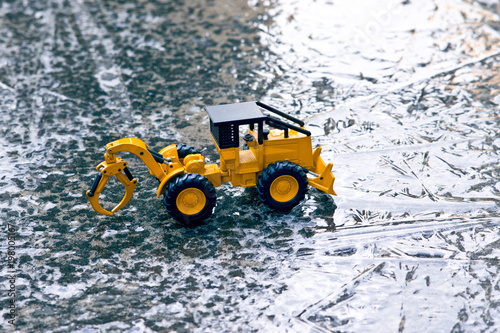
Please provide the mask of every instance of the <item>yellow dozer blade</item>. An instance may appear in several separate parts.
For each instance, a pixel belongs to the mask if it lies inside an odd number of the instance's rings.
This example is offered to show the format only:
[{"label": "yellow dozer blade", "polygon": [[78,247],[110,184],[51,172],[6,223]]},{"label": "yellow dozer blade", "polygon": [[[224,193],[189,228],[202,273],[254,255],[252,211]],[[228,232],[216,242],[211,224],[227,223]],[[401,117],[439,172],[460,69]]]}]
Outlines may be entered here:
[{"label": "yellow dozer blade", "polygon": [[314,168],[309,170],[318,175],[318,176],[314,178],[307,178],[310,185],[328,194],[337,195],[333,189],[333,185],[335,178],[331,171],[333,166],[333,163],[326,164],[323,160],[320,155],[322,149],[323,148],[319,147],[314,150],[313,155],[313,160]]}]

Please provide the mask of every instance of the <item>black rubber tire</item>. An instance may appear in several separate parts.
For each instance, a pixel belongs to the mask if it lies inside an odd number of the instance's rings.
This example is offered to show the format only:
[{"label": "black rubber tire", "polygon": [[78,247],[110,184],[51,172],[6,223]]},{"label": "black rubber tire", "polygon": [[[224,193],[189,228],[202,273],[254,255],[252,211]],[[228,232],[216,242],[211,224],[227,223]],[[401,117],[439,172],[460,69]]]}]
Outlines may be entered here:
[{"label": "black rubber tire", "polygon": [[184,143],[180,143],[176,145],[177,150],[179,159],[182,159],[188,155],[193,154],[199,154],[199,151],[195,148],[191,146]]},{"label": "black rubber tire", "polygon": [[[187,173],[176,178],[167,185],[163,198],[163,202],[166,210],[172,218],[186,225],[198,224],[199,223],[211,215],[216,204],[216,192],[212,183],[205,177],[198,174]],[[206,203],[199,213],[192,215],[187,215],[181,212],[177,206],[177,198],[181,192],[189,188],[194,188],[200,190],[205,195]]]},{"label": "black rubber tire", "polygon": [[[303,200],[308,190],[308,184],[307,177],[302,167],[289,161],[279,161],[269,165],[260,175],[257,184],[257,191],[260,199],[270,208],[283,212],[288,212]],[[270,192],[271,185],[277,178],[285,175],[292,176],[298,182],[298,190],[296,195],[291,199],[285,202],[281,202],[274,200]]]}]

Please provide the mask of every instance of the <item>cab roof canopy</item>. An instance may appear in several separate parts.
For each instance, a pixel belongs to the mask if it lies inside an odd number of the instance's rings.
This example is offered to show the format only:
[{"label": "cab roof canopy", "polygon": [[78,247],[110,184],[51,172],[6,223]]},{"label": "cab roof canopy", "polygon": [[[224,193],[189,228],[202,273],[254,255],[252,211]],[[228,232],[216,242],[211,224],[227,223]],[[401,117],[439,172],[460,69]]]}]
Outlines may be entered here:
[{"label": "cab roof canopy", "polygon": [[218,125],[230,123],[235,123],[236,125],[253,123],[265,120],[267,116],[262,113],[261,109],[257,106],[256,102],[252,101],[253,102],[247,102],[214,106],[210,106],[206,107],[206,111],[214,125]]},{"label": "cab roof canopy", "polygon": [[258,124],[258,131],[259,143],[262,144],[262,134],[263,124],[267,117],[262,112],[255,101],[247,102],[214,106],[209,106],[205,108],[210,118],[210,127],[212,135],[220,149],[238,147],[239,145],[239,133],[238,126],[240,125],[249,124],[252,130],[254,124]]}]

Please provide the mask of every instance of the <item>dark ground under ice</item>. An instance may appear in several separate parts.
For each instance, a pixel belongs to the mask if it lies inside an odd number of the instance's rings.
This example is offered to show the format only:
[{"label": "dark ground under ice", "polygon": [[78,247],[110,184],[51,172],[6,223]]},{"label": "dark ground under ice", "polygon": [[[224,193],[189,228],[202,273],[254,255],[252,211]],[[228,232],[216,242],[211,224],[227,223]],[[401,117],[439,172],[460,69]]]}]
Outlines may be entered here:
[{"label": "dark ground under ice", "polygon": [[[4,330],[24,332],[235,332],[500,332],[500,206],[500,8],[497,0],[346,1],[224,0],[4,0],[0,2],[0,166],[1,267],[0,322]],[[311,189],[304,202],[287,215],[272,212],[260,203],[255,190],[223,186],[217,189],[218,201],[214,214],[200,227],[186,228],[169,218],[156,194],[157,183],[138,160],[124,154],[140,183],[129,205],[113,217],[97,216],[83,194],[90,186],[107,142],[134,135],[158,150],[172,143],[185,142],[198,148],[214,163],[217,159],[203,106],[259,99],[304,120],[313,134],[313,145],[323,146],[323,158],[334,163],[336,198]],[[8,266],[8,235],[15,236],[14,266]],[[108,204],[121,186],[110,184],[104,202]],[[15,268],[15,297],[9,296],[11,270]],[[16,304],[14,321],[10,321],[8,304]]]}]

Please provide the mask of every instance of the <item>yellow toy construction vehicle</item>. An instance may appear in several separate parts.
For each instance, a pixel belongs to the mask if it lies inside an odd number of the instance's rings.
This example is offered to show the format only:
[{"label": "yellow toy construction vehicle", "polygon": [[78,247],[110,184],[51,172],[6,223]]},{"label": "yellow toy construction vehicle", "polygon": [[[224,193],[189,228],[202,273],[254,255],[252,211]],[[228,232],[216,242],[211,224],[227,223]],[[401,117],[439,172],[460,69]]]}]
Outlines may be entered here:
[{"label": "yellow toy construction vehicle", "polygon": [[[160,183],[157,192],[158,197],[163,196],[163,202],[168,213],[176,220],[186,223],[197,223],[208,217],[212,212],[216,203],[215,188],[228,181],[234,186],[246,187],[257,186],[258,195],[263,202],[272,209],[285,212],[291,210],[304,198],[308,184],[326,193],[336,195],[333,186],[335,178],[331,172],[332,164],[326,164],[320,156],[321,147],[312,150],[311,133],[305,129],[303,122],[260,102],[246,102],[240,103],[205,107],[210,119],[210,131],[220,157],[220,164],[205,164],[205,158],[192,147],[184,144],[170,145],[157,152],[152,150],[142,141],[136,138],[125,138],[106,144],[105,160],[96,167],[99,172],[91,188],[86,194],[94,210],[101,214],[112,215],[127,204],[131,198],[137,184],[127,167],[127,162],[115,155],[120,152],[130,152],[139,157]],[[99,203],[99,196],[111,175],[116,177],[125,187],[125,194],[120,203],[110,211],[104,209]],[[297,124],[294,125],[263,113],[262,108]],[[240,150],[240,127],[245,127],[245,132]]]}]

